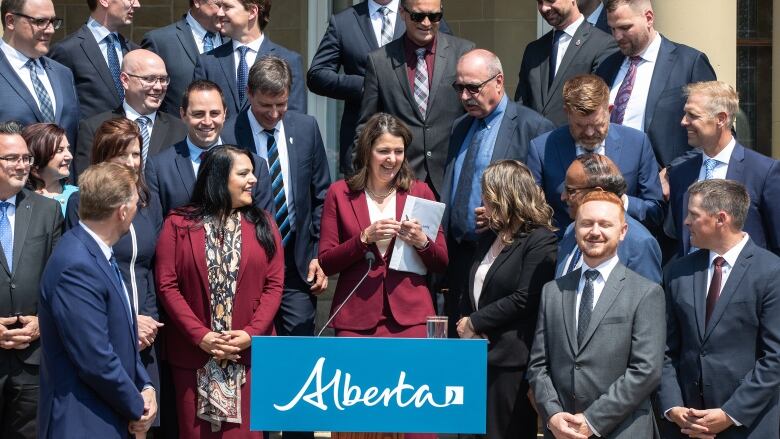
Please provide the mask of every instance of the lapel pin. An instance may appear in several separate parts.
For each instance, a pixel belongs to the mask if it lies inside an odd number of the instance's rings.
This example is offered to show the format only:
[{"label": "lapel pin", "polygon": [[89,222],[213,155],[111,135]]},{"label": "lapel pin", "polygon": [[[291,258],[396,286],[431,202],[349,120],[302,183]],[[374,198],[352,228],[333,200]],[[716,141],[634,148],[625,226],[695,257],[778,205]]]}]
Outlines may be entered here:
[{"label": "lapel pin", "polygon": [[293,139],[291,136],[289,139],[289,144],[293,144]]},{"label": "lapel pin", "polygon": [[575,46],[579,46],[581,45],[581,41],[579,38],[577,41],[576,39]]}]

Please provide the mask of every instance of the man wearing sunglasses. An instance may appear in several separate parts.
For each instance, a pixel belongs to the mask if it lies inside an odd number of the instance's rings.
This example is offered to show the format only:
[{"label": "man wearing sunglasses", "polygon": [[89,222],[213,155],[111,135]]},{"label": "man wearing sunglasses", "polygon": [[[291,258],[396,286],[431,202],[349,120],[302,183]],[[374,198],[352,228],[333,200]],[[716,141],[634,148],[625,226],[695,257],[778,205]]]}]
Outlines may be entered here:
[{"label": "man wearing sunglasses", "polygon": [[46,56],[52,36],[62,23],[62,19],[56,17],[52,0],[3,0],[0,6],[0,12],[4,34],[0,46],[0,120],[14,120],[26,125],[41,122],[56,123],[66,130],[66,135],[70,144],[75,144],[78,120],[78,102],[72,73],[64,66]]},{"label": "man wearing sunglasses", "polygon": [[120,77],[125,97],[122,105],[112,110],[100,113],[80,122],[78,142],[75,153],[75,171],[79,176],[91,163],[91,153],[94,134],[103,122],[109,119],[125,117],[136,122],[141,132],[143,141],[141,153],[143,166],[145,167],[148,157],[158,153],[164,148],[180,141],[187,136],[187,127],[181,120],[167,113],[158,110],[162,104],[170,80],[164,62],[159,56],[148,50],[138,49],[127,54],[123,61]]},{"label": "man wearing sunglasses", "polygon": [[368,57],[359,122],[356,132],[360,132],[362,125],[376,112],[387,112],[402,120],[411,130],[414,139],[406,148],[406,156],[417,178],[426,181],[436,193],[441,192],[450,132],[454,120],[465,112],[451,83],[455,80],[456,59],[475,46],[472,42],[439,32],[439,23],[443,17],[441,0],[402,0],[400,11],[406,27],[404,36],[370,53]]}]

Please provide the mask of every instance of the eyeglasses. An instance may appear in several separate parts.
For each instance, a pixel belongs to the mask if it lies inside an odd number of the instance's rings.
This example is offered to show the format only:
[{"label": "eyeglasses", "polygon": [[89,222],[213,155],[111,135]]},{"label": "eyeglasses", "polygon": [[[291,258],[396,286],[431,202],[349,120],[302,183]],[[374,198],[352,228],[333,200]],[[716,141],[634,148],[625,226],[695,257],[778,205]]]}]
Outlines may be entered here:
[{"label": "eyeglasses", "polygon": [[431,23],[436,23],[440,22],[443,17],[443,12],[439,11],[440,12],[433,12],[429,13],[421,12],[415,12],[411,11],[404,6],[404,9],[409,15],[412,21],[419,23],[425,21],[423,20],[427,17]]},{"label": "eyeglasses", "polygon": [[156,76],[152,75],[144,76],[132,74],[126,72],[124,73],[131,77],[138,78],[144,86],[150,87],[155,85],[159,80],[160,86],[167,86],[170,82],[170,76]]},{"label": "eyeglasses", "polygon": [[570,197],[575,195],[579,192],[594,189],[596,188],[592,186],[577,187],[565,186],[565,190],[566,194]]},{"label": "eyeglasses", "polygon": [[0,161],[2,161],[9,165],[13,165],[21,163],[26,166],[31,166],[34,162],[34,157],[31,155],[17,155],[16,154],[12,155],[0,156]]},{"label": "eyeglasses", "polygon": [[497,77],[501,73],[498,73],[490,78],[478,84],[460,84],[456,82],[453,83],[452,86],[458,94],[461,94],[465,89],[469,94],[474,95],[480,93],[481,89],[489,82]]},{"label": "eyeglasses", "polygon": [[35,27],[41,30],[46,29],[49,25],[53,26],[54,30],[58,30],[63,24],[63,19],[58,17],[50,18],[38,18],[32,17],[28,15],[16,12],[11,12],[11,14],[17,16],[22,17],[26,19]]}]

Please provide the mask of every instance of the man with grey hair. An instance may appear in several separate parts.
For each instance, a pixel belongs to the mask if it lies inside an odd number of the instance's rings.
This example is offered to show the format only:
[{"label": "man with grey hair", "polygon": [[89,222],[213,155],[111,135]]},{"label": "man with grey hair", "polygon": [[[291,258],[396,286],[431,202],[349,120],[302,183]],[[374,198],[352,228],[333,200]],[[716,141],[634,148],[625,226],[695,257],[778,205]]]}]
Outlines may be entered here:
[{"label": "man with grey hair", "polygon": [[751,199],[748,188],[733,180],[711,179],[697,182],[690,186],[685,224],[690,230],[691,244],[700,249],[672,263],[667,269],[664,282],[667,299],[667,344],[661,383],[658,392],[658,407],[666,419],[674,423],[683,436],[706,438],[778,438],[778,424],[780,420],[780,396],[777,390],[780,385],[780,317],[780,258],[757,245],[744,227],[749,220]]},{"label": "man with grey hair", "polygon": [[776,254],[780,254],[780,203],[776,203],[776,195],[780,189],[780,162],[739,145],[731,133],[739,102],[737,93],[731,85],[719,80],[692,84],[686,87],[687,100],[681,124],[686,131],[689,144],[701,150],[702,154],[697,154],[671,167],[668,173],[670,192],[669,200],[677,246],[677,256],[683,256],[692,250],[690,233],[683,224],[688,203],[688,188],[693,182],[715,178],[735,180],[745,185],[751,200],[743,230],[750,234],[752,241],[758,246],[766,248]]}]

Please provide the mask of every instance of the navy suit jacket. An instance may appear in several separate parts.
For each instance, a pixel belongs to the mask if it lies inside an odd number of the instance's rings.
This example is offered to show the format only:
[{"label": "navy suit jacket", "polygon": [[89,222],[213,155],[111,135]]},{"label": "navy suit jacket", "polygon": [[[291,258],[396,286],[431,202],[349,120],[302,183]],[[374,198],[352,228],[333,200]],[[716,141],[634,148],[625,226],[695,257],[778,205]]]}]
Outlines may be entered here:
[{"label": "navy suit jacket", "polygon": [[[190,202],[196,179],[190,158],[186,139],[173,145],[157,155],[150,157],[145,168],[145,177],[148,186],[153,195],[151,200],[158,200],[163,218],[172,210],[185,205]],[[253,189],[253,204],[270,212],[274,211],[271,192],[271,183],[267,165],[265,160],[253,154],[254,174],[258,179]]]},{"label": "navy suit jacket", "polygon": [[[288,111],[283,118],[290,172],[289,181],[284,181],[285,185],[291,184],[295,209],[295,241],[294,254],[296,266],[302,279],[306,280],[310,261],[318,257],[318,245],[320,237],[320,227],[324,200],[331,181],[325,149],[316,119],[307,115]],[[222,134],[223,141],[227,143],[235,143],[257,154],[260,149],[255,145],[249,122],[248,108],[226,122]],[[271,192],[270,179],[266,191]]]},{"label": "navy suit jacket", "polygon": [[[683,90],[685,85],[696,82],[715,80],[716,75],[706,55],[696,49],[662,38],[661,44],[651,79],[645,111],[644,122],[644,130],[650,138],[658,161],[662,166],[668,165],[691,148],[688,143],[686,130],[679,125],[684,113],[683,108],[687,99]],[[608,85],[612,86],[625,57],[622,53],[618,52],[605,59],[595,73],[602,77]]]},{"label": "navy suit jacket", "polygon": [[748,240],[735,263],[716,303],[709,321],[705,323],[709,257],[709,251],[701,249],[672,263],[665,272],[664,283],[667,301],[667,334],[666,353],[658,395],[658,408],[662,413],[675,406],[703,409],[720,408],[744,426],[732,426],[717,435],[718,438],[730,439],[745,438],[775,439],[779,437],[778,420],[780,416],[779,396],[780,376],[780,298],[780,258]]},{"label": "navy suit jacket", "polygon": [[[662,284],[662,271],[661,266],[662,256],[659,244],[650,232],[639,222],[627,214],[625,217],[628,228],[625,238],[618,246],[618,258],[625,266],[646,278],[658,284]],[[568,257],[576,245],[574,224],[570,223],[558,245],[558,258],[555,277],[559,278],[565,274]]]},{"label": "navy suit jacket", "polygon": [[[193,80],[206,79],[215,82],[222,89],[227,107],[228,118],[237,115],[244,107],[248,106],[248,94],[244,101],[239,102],[236,78],[236,68],[232,41],[224,44],[209,52],[199,55],[194,69]],[[288,104],[288,110],[306,113],[307,109],[305,84],[303,74],[303,64],[301,55],[297,53],[272,42],[266,33],[257,55],[256,61],[263,57],[272,55],[282,58],[289,63],[292,73],[292,81]]]},{"label": "navy suit jacket", "polygon": [[[99,113],[112,110],[121,106],[122,102],[116,89],[108,66],[92,33],[85,24],[75,32],[67,36],[51,49],[49,56],[67,67],[72,71],[76,87],[80,112],[79,120],[85,119]],[[120,43],[123,54],[140,47],[119,34]]]},{"label": "navy suit jacket", "polygon": [[607,19],[607,10],[605,6],[601,8],[601,12],[597,19],[597,22],[595,23],[595,27],[601,30],[610,35],[611,35],[611,29],[609,26]]},{"label": "navy suit jacket", "polygon": [[[780,190],[780,162],[749,149],[737,143],[730,158],[726,178],[744,184],[750,196],[750,205],[743,229],[758,246],[765,248],[776,254],[780,254],[780,205],[777,201],[777,195]],[[678,244],[677,248],[679,257],[688,254],[690,247],[690,237],[688,228],[684,224],[688,203],[688,187],[698,180],[702,162],[702,154],[697,154],[680,163],[671,167],[668,174],[670,187],[670,206]]]},{"label": "navy suit jacket", "polygon": [[43,351],[41,365],[40,398],[38,412],[38,438],[60,437],[65,432],[74,437],[127,438],[128,421],[139,419],[143,413],[144,404],[140,391],[151,382],[140,360],[137,350],[137,328],[124,290],[111,266],[95,240],[80,226],[65,233],[49,260],[42,278],[39,308],[39,320]]},{"label": "navy suit jacket", "polygon": [[[509,101],[502,119],[491,158],[491,162],[506,159],[513,159],[526,163],[531,139],[554,129],[554,124],[535,111],[518,103]],[[452,197],[456,189],[452,187],[455,170],[455,161],[467,134],[475,118],[466,113],[454,122],[450,138],[448,156],[445,169],[440,198],[447,206],[441,225],[447,230],[449,223]]]},{"label": "navy suit jacket", "polygon": [[[32,94],[9,63],[4,53],[0,51],[0,104],[0,121],[17,121],[24,125],[44,122],[43,117]],[[55,116],[54,123],[65,129],[68,140],[71,145],[75,145],[77,136],[79,105],[73,75],[69,69],[52,59],[41,56],[41,60],[54,92],[55,104],[54,112]]]},{"label": "navy suit jacket", "polygon": [[[619,125],[610,124],[605,144],[605,155],[615,163],[622,173],[627,185],[627,194],[629,199],[628,214],[651,228],[661,225],[663,213],[662,208],[662,196],[658,166],[653,157],[653,149],[647,136],[640,131]],[[567,169],[576,158],[576,147],[568,126],[566,125],[532,140],[528,161],[528,165],[538,184],[544,189],[548,203],[554,208],[554,219],[561,235],[571,221],[566,204],[561,199]]]}]

